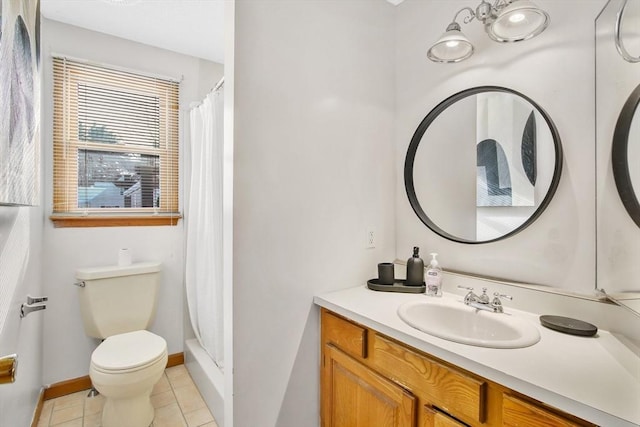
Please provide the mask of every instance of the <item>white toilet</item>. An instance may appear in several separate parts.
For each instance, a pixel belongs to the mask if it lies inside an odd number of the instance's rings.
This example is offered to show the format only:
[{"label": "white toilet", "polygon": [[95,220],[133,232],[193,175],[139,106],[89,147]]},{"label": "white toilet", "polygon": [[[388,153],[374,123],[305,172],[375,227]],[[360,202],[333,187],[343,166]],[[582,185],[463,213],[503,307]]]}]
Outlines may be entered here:
[{"label": "white toilet", "polygon": [[147,262],[128,265],[78,269],[75,274],[80,286],[79,295],[82,318],[87,335],[104,340],[92,354],[89,372],[93,385],[105,398],[102,420],[102,427],[148,427],[152,422],[155,413],[149,398],[153,388],[161,377],[167,362],[167,344],[163,338],[145,330],[150,324],[155,314],[160,272],[160,263]]}]

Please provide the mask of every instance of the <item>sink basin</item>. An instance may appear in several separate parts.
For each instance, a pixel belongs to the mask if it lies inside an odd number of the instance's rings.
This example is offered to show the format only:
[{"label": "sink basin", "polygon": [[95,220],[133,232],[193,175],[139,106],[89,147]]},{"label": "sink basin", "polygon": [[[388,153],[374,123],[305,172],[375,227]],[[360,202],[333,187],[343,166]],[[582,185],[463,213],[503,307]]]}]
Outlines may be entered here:
[{"label": "sink basin", "polygon": [[425,297],[422,299],[401,304],[397,311],[400,318],[406,323],[412,327],[428,334],[451,341],[476,346],[494,348],[521,348],[531,346],[540,340],[539,330],[531,323],[525,320],[506,313],[493,313],[473,308],[466,305],[461,301],[446,297],[435,299]]}]

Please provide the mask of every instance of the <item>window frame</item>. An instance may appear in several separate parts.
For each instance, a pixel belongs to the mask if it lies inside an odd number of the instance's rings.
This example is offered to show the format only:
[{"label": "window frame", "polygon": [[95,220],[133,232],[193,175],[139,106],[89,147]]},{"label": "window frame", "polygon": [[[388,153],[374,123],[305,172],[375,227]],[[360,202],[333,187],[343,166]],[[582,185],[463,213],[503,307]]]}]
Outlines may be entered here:
[{"label": "window frame", "polygon": [[[110,66],[61,56],[52,56],[53,78],[53,201],[51,219],[55,227],[99,227],[116,226],[175,225],[182,216],[179,210],[179,165],[180,161],[179,108],[179,81]],[[85,150],[115,153],[130,153],[158,156],[160,165],[159,178],[160,194],[169,196],[160,198],[160,207],[118,208],[86,208],[78,207],[79,150]],[[157,97],[161,106],[159,110],[159,142],[157,148],[125,143],[104,143],[81,140],[79,134],[79,84],[96,86],[96,82],[87,79],[100,74],[98,87]],[[137,85],[138,80],[147,83]]]}]

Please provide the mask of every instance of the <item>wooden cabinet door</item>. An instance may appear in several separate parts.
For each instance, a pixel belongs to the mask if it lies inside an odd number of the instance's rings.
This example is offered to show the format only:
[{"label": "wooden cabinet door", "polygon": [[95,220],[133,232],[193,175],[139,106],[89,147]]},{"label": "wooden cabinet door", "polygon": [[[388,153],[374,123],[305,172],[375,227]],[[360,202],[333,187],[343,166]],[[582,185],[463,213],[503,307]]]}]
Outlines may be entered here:
[{"label": "wooden cabinet door", "polygon": [[467,425],[453,418],[442,412],[428,406],[424,406],[424,412],[423,423],[421,427],[467,427]]},{"label": "wooden cabinet door", "polygon": [[415,427],[415,415],[416,401],[415,397],[401,387],[371,370],[332,345],[326,345],[324,349],[322,383],[322,403],[323,427]]}]

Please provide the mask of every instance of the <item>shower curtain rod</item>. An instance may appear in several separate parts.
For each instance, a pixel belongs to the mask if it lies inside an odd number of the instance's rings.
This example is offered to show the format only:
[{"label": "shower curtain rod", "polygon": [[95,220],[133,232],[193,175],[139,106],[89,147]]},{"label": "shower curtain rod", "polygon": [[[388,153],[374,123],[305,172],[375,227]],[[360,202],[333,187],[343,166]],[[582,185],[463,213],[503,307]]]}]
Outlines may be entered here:
[{"label": "shower curtain rod", "polygon": [[212,90],[212,92],[217,90],[223,86],[224,84],[224,75],[214,87]]},{"label": "shower curtain rod", "polygon": [[[213,88],[208,92],[207,91],[207,95],[215,92],[224,86],[224,75]],[[198,107],[203,103],[204,99],[202,101],[190,103],[189,107],[189,111],[194,109]]]}]

